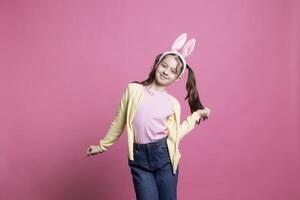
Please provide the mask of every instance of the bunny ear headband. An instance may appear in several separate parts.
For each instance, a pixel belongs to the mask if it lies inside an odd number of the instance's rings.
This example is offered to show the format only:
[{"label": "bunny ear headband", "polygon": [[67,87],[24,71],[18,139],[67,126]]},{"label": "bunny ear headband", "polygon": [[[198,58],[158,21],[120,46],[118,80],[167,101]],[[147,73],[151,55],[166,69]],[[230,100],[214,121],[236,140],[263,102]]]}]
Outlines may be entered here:
[{"label": "bunny ear headband", "polygon": [[[177,54],[181,59],[183,63],[183,69],[179,77],[181,77],[184,72],[186,68],[186,62],[185,58],[189,56],[192,52],[194,48],[196,40],[193,38],[189,40],[186,43],[187,38],[187,34],[186,33],[182,33],[181,35],[177,37],[173,43],[170,51],[167,51],[162,54],[158,62],[160,62],[165,55],[172,53]],[[179,51],[181,48],[181,54]]]}]

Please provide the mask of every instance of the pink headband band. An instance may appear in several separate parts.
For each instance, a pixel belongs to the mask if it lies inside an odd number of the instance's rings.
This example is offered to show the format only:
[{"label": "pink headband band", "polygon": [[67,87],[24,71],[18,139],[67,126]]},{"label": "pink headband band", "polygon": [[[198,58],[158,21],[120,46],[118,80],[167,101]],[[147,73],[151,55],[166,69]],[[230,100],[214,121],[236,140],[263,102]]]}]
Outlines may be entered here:
[{"label": "pink headband band", "polygon": [[[178,76],[180,77],[182,76],[186,68],[186,57],[188,57],[192,52],[195,46],[195,44],[196,40],[193,38],[189,40],[186,43],[187,35],[186,33],[182,33],[181,35],[177,37],[173,43],[170,51],[165,51],[160,57],[158,62],[160,62],[164,56],[168,54],[173,53],[179,56],[181,59],[183,63],[183,69],[180,75]],[[179,51],[181,48],[181,54]]]}]

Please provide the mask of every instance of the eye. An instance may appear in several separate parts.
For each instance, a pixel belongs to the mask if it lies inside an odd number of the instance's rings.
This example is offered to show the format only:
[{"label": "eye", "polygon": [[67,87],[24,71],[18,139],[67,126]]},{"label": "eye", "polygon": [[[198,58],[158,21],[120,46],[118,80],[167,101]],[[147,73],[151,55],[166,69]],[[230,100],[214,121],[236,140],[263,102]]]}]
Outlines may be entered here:
[{"label": "eye", "polygon": [[170,70],[174,73],[177,73],[177,71],[175,70]]}]

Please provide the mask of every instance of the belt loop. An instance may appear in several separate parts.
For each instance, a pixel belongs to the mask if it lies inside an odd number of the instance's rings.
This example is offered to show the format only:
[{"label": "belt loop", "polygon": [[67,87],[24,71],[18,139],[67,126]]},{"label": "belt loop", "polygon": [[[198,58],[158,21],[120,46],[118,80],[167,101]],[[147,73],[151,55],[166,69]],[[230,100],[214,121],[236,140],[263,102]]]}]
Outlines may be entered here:
[{"label": "belt loop", "polygon": [[160,146],[160,140],[159,140],[155,142],[155,146],[158,147]]}]

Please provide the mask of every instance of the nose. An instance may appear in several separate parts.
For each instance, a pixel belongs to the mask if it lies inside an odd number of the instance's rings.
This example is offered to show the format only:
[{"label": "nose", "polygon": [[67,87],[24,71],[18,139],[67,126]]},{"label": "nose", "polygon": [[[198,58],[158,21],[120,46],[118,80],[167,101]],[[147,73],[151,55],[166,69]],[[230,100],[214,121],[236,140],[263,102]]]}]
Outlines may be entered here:
[{"label": "nose", "polygon": [[163,75],[166,76],[169,74],[165,71],[167,70],[163,71]]}]

